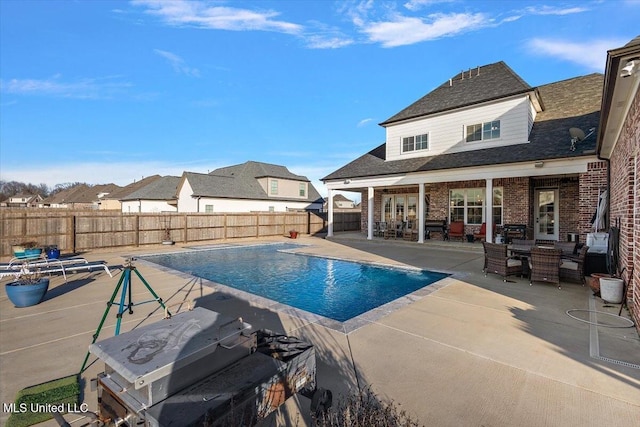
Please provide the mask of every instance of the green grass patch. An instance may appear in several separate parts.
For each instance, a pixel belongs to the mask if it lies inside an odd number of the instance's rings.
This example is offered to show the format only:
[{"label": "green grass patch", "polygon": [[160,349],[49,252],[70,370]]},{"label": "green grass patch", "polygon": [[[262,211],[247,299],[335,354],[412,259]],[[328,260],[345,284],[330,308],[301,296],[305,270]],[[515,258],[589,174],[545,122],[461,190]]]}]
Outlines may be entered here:
[{"label": "green grass patch", "polygon": [[48,407],[42,405],[62,405],[66,409],[69,404],[72,408],[79,403],[80,386],[79,383],[79,375],[75,374],[70,376],[54,380],[26,388],[18,392],[15,400],[14,411],[11,415],[6,425],[8,427],[25,427],[46,421],[53,418],[52,414],[43,410]]}]

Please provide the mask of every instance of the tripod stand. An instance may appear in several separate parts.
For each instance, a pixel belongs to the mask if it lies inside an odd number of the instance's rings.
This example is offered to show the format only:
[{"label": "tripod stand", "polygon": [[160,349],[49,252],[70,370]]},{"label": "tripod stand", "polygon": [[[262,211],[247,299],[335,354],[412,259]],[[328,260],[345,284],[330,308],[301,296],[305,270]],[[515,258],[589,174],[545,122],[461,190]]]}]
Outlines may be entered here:
[{"label": "tripod stand", "polygon": [[[157,301],[160,305],[166,311],[168,316],[172,315],[168,311],[162,299],[154,291],[142,276],[133,264],[134,258],[128,258],[125,262],[124,268],[117,285],[110,299],[107,303],[107,307],[104,313],[97,329],[93,336],[92,345],[96,342],[106,319],[111,308],[114,303],[117,294],[122,286],[115,330],[115,336],[119,335],[122,317],[126,310],[133,315],[133,307],[139,305],[151,302]],[[138,303],[133,303],[132,298],[132,291],[131,272],[134,272],[154,298],[149,300]],[[84,372],[90,354],[89,350],[85,357],[80,373]]]}]

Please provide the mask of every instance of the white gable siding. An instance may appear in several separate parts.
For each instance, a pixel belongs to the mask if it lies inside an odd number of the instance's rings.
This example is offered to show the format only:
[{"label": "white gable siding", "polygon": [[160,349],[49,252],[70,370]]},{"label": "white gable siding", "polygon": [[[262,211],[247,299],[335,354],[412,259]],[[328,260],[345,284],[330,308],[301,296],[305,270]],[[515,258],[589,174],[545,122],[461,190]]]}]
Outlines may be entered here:
[{"label": "white gable siding", "polygon": [[[265,177],[257,180],[268,196],[276,198],[281,197],[307,199],[308,197],[309,186],[307,182],[301,181],[290,180],[282,178]],[[275,179],[278,183],[278,194],[271,194],[271,183]],[[305,185],[305,193],[302,197],[300,193],[300,184]]]},{"label": "white gable siding", "polygon": [[177,212],[176,207],[171,205],[164,201],[150,200],[134,200],[130,201],[122,201],[122,213],[148,213],[171,212]]},{"label": "white gable siding", "polygon": [[[395,160],[436,155],[446,153],[475,150],[498,146],[524,143],[528,142],[529,123],[531,119],[531,104],[527,95],[511,99],[489,103],[471,108],[457,110],[387,127],[386,134],[387,160]],[[465,126],[486,122],[500,119],[500,138],[493,140],[484,141],[466,142],[465,137]],[[429,149],[405,153],[401,153],[403,137],[418,135],[428,133]]]},{"label": "white gable siding", "polygon": [[[206,212],[206,205],[213,205],[213,212],[218,213],[268,212],[272,206],[274,212],[285,212],[289,210],[296,210],[317,209],[321,209],[321,204],[311,204],[307,202],[286,201],[254,200],[226,199],[224,198],[201,198],[199,205],[199,212]],[[197,209],[189,212],[198,212]],[[187,211],[180,210],[180,212],[187,212]]]},{"label": "white gable siding", "polygon": [[[178,197],[178,212],[197,212],[198,202],[197,198],[192,198],[193,191],[188,180],[186,178],[179,190]],[[203,209],[204,212],[204,206]]]}]

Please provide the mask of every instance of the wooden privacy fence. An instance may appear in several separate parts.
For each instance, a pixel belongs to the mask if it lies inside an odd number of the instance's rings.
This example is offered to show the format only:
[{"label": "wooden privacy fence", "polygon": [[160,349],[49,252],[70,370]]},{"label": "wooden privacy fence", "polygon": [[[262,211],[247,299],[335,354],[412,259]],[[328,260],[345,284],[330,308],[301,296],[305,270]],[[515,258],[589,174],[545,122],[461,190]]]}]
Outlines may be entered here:
[{"label": "wooden privacy fence", "polygon": [[[95,249],[159,244],[168,237],[175,242],[188,243],[211,240],[287,235],[291,229],[303,234],[315,234],[327,231],[327,214],[306,212],[212,213],[151,213],[127,214],[111,211],[44,211],[40,209],[28,209],[20,211],[9,210],[0,215],[0,256],[12,255],[11,245],[24,242],[36,242],[38,246],[56,245],[63,252],[75,252]],[[334,213],[334,231],[360,230],[360,213]]]}]

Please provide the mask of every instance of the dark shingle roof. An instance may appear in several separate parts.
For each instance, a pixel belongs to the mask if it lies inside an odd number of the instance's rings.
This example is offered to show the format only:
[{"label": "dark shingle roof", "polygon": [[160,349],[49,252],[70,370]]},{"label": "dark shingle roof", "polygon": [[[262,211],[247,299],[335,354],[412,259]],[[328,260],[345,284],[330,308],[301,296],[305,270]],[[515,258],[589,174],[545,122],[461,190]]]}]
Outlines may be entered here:
[{"label": "dark shingle roof", "polygon": [[537,87],[546,110],[537,114],[528,143],[432,156],[392,161],[385,161],[386,151],[386,144],[381,145],[322,179],[322,181],[360,177],[401,174],[427,171],[543,160],[593,155],[596,140],[593,135],[579,143],[576,151],[570,151],[570,139],[568,131],[570,127],[578,127],[585,131],[598,125],[603,84],[603,74],[592,74]]},{"label": "dark shingle roof", "polygon": [[290,172],[287,168],[283,166],[259,162],[253,161],[248,161],[242,164],[219,168],[209,173],[211,175],[230,177],[239,177],[255,179],[265,177],[279,178],[303,181],[305,182],[310,181],[304,176],[296,175]]},{"label": "dark shingle roof", "polygon": [[496,63],[475,68],[458,74],[447,81],[437,88],[379,125],[385,126],[400,121],[472,105],[527,92],[534,89],[525,82],[508,66],[501,61]]},{"label": "dark shingle roof", "polygon": [[[193,192],[193,196],[266,200],[286,200],[315,202],[322,198],[315,188],[306,177],[289,172],[287,168],[283,166],[251,161],[241,164],[217,169],[207,174],[202,174],[190,172],[185,172],[182,177],[188,179]],[[269,197],[257,179],[265,177],[286,179],[309,183],[309,191],[306,199],[281,197]]]},{"label": "dark shingle roof", "polygon": [[177,196],[176,191],[181,178],[173,176],[165,176],[154,180],[147,185],[121,198],[120,201],[135,200],[176,200]]},{"label": "dark shingle roof", "polygon": [[139,181],[136,181],[121,188],[115,191],[104,197],[104,199],[122,200],[123,198],[140,189],[161,178],[161,175],[152,175],[144,178]]}]

